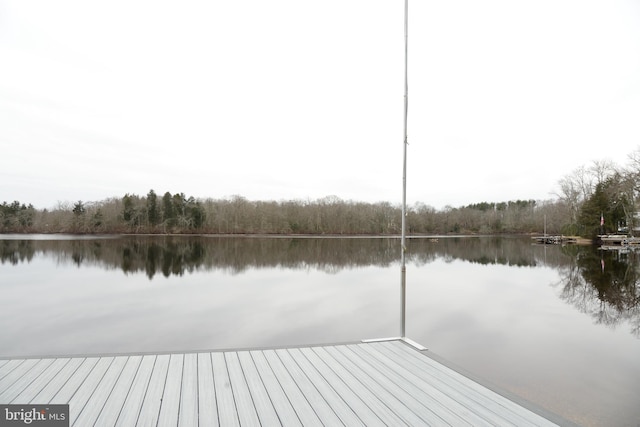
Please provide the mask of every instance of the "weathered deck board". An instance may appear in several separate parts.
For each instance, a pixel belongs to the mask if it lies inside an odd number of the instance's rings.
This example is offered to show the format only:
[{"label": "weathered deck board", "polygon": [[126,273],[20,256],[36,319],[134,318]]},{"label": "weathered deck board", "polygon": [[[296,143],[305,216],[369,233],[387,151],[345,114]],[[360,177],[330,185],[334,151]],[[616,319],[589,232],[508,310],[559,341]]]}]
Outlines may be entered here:
[{"label": "weathered deck board", "polygon": [[380,373],[375,368],[368,364],[363,364],[361,360],[356,357],[355,353],[334,348],[327,348],[327,351],[340,363],[347,369],[357,374],[365,386],[378,396],[384,400],[395,413],[399,414],[408,425],[420,425],[426,423],[434,424],[443,421],[424,406],[415,397],[398,387],[394,384],[383,381],[376,381],[375,378],[380,378]]},{"label": "weathered deck board", "polygon": [[289,351],[289,353],[298,365],[305,373],[311,382],[334,412],[340,419],[345,426],[365,426],[357,416],[353,410],[337,393],[326,380],[320,374],[313,366],[305,356],[301,353],[300,349],[294,349]]},{"label": "weathered deck board", "polygon": [[240,425],[231,383],[228,371],[223,353],[212,353],[211,356],[213,371],[214,386],[216,393],[216,403],[218,410],[218,418],[219,422],[222,427],[229,426],[238,426]]},{"label": "weathered deck board", "polygon": [[272,403],[280,421],[284,425],[294,425],[298,426],[302,425],[295,411],[267,361],[262,351],[251,351],[251,356],[257,369],[261,376],[263,383]]},{"label": "weathered deck board", "polygon": [[[85,358],[79,367],[65,378],[62,374],[56,377],[56,384],[61,385],[57,390],[53,388],[45,389],[34,399],[33,403],[39,403],[62,404],[69,403],[71,399],[98,364],[101,358]],[[41,398],[40,395],[44,395],[43,400],[35,400]]]},{"label": "weathered deck board", "polygon": [[316,385],[308,378],[304,370],[300,368],[291,355],[289,351],[285,350],[276,350],[276,353],[296,384],[319,418],[324,425],[338,426],[343,424],[340,419],[325,400],[318,390]]},{"label": "weathered deck board", "polygon": [[[127,363],[129,357],[116,357],[112,362],[102,377],[98,380],[89,397],[85,399],[89,393],[78,393],[74,396],[74,400],[77,397],[85,402],[85,404],[75,421],[72,421],[72,425],[83,426],[94,425],[115,385]],[[74,405],[77,409],[80,405]]]},{"label": "weathered deck board", "polygon": [[358,344],[270,350],[207,352],[181,354],[113,356],[80,358],[0,359],[0,404],[14,403],[35,404],[70,403],[71,425],[172,426],[305,425],[438,425],[492,425],[551,426],[555,424],[435,361],[399,340]]},{"label": "weathered deck board", "polygon": [[463,414],[467,415],[466,420],[461,413],[461,405],[453,399],[448,398],[430,383],[417,385],[418,382],[413,374],[400,365],[387,363],[387,361],[380,358],[367,346],[349,346],[356,354],[380,371],[387,379],[408,393],[414,396],[427,407],[431,409],[448,425],[467,425],[471,426],[483,423],[473,414]]},{"label": "weathered deck board", "polygon": [[184,358],[184,354],[171,354],[169,364],[160,410],[158,426],[176,426],[178,422],[180,398]]},{"label": "weathered deck board", "polygon": [[[464,395],[469,401],[467,405],[477,412],[484,412],[484,408],[490,409],[493,414],[493,423],[508,421],[514,425],[521,426],[535,426],[546,425],[551,426],[556,425],[528,410],[523,411],[521,406],[498,394],[490,391],[481,385],[431,359],[424,357],[398,342],[387,342],[376,348],[376,350],[386,348],[393,349],[397,357],[401,357],[411,364],[413,372],[430,372],[438,376],[442,388],[448,386],[449,393],[458,397],[460,401],[464,401],[460,395]],[[421,375],[425,382],[434,382],[433,377]]]},{"label": "weathered deck board", "polygon": [[303,351],[309,359],[321,372],[326,377],[332,378],[332,381],[336,381],[335,386],[339,387],[341,395],[350,406],[356,409],[356,412],[367,426],[382,425],[393,425],[395,426],[404,425],[404,422],[394,413],[370,390],[363,386],[353,374],[342,367],[331,356],[327,355],[323,348],[316,348],[314,349],[304,349]]},{"label": "weathered deck board", "polygon": [[322,423],[313,409],[302,393],[297,385],[273,350],[266,350],[263,353],[273,372],[288,399],[295,411],[303,426],[322,426]]},{"label": "weathered deck board", "polygon": [[109,395],[97,418],[96,425],[100,425],[113,424],[114,414],[120,414],[135,379],[142,360],[142,356],[131,356],[128,359],[115,385]]},{"label": "weathered deck board", "polygon": [[198,353],[198,412],[200,425],[208,425],[214,427],[219,427],[216,399],[216,395],[213,378],[213,370],[210,353]]},{"label": "weathered deck board", "polygon": [[88,362],[83,358],[73,358],[40,390],[32,390],[36,393],[35,397],[30,395],[26,396],[20,395],[12,403],[17,403],[26,404],[34,402],[50,402],[53,398],[74,375],[79,368],[85,365],[88,367],[92,366],[90,362],[97,359],[92,359]]},{"label": "weathered deck board", "polygon": [[249,352],[244,351],[238,353],[238,358],[243,370],[249,391],[253,399],[256,411],[259,419],[262,425],[276,425],[280,423],[276,411],[272,404],[268,394],[257,369]]},{"label": "weathered deck board", "polygon": [[152,374],[146,391],[136,426],[155,427],[158,421],[164,388],[167,377],[167,373],[170,359],[170,355],[159,355],[156,359]]},{"label": "weathered deck board", "polygon": [[0,401],[12,401],[44,372],[54,361],[53,359],[39,360],[36,364],[27,371],[23,372],[23,369],[17,369],[11,374],[18,373],[15,375],[9,375],[4,378],[8,381],[0,381]]},{"label": "weathered deck board", "polygon": [[229,379],[232,385],[232,389],[240,423],[240,425],[258,425],[260,424],[254,403],[242,370],[237,353],[233,352],[225,353],[225,360],[229,375]]},{"label": "weathered deck board", "polygon": [[15,367],[6,373],[4,377],[0,379],[0,394],[4,393],[12,386],[17,382],[30,370],[39,364],[42,360],[29,359],[31,360],[25,360],[20,363],[17,363]]},{"label": "weathered deck board", "polygon": [[12,401],[29,403],[52,379],[56,377],[59,372],[72,360],[68,358],[60,358],[51,363],[41,374],[36,376],[31,383],[18,394]]},{"label": "weathered deck board", "polygon": [[115,426],[128,426],[135,425],[138,419],[142,405],[152,374],[156,359],[156,355],[148,355],[143,357],[141,361],[128,394],[124,401]]},{"label": "weathered deck board", "polygon": [[[452,380],[451,373],[444,374],[437,370],[429,369],[429,365],[421,361],[415,362],[412,358],[410,353],[403,354],[403,348],[394,346],[388,346],[386,344],[376,348],[390,357],[407,357],[407,363],[406,368],[423,380],[435,385],[439,389],[455,400],[465,408],[463,410],[466,414],[469,410],[473,410],[484,419],[483,424],[494,425],[508,423],[515,425],[520,425],[524,423],[523,419],[516,417],[512,417],[509,412],[502,411],[502,415],[497,415],[495,409],[495,399],[484,398],[484,395],[477,395],[473,393],[468,393],[468,389],[461,384],[452,384]],[[475,396],[478,400],[473,400]]]},{"label": "weathered deck board", "polygon": [[186,354],[184,358],[184,363],[182,377],[182,390],[180,396],[180,402],[178,426],[189,426],[198,424],[198,388],[197,381],[198,377],[197,370],[197,354]]}]

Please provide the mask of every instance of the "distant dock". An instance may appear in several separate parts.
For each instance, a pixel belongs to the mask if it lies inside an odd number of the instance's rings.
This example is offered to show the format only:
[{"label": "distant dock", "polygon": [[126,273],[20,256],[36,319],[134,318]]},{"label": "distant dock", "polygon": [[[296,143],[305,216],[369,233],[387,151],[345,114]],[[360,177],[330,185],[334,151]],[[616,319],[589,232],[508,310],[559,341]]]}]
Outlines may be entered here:
[{"label": "distant dock", "polygon": [[361,343],[278,349],[133,355],[39,358],[0,359],[0,404],[69,404],[71,426],[103,425],[130,426],[237,426],[241,425],[366,426],[416,426],[421,425],[454,426],[468,425],[479,426],[511,425],[520,426],[553,426],[558,425],[441,364],[400,338]]},{"label": "distant dock", "polygon": [[551,235],[544,235],[542,236],[533,236],[532,239],[535,243],[540,244],[550,244],[557,245],[574,244],[578,244],[579,238],[575,236]]},{"label": "distant dock", "polygon": [[615,234],[613,235],[599,235],[598,238],[603,246],[636,246],[640,247],[640,238],[626,235],[621,235]]}]

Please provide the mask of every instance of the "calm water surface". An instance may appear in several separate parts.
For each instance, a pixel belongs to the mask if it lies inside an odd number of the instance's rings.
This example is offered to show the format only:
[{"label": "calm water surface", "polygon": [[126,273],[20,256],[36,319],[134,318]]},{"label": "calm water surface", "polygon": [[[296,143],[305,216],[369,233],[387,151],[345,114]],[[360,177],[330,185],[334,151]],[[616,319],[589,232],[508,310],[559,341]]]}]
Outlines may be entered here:
[{"label": "calm water surface", "polygon": [[[144,237],[72,238],[61,236],[0,236],[0,356],[25,356],[197,350],[328,343],[397,336],[400,328],[400,277],[399,240],[395,239]],[[533,246],[527,238],[441,238],[437,243],[424,239],[410,239],[407,269],[407,336],[473,375],[584,426],[640,426],[640,255],[600,252],[591,247]]]}]

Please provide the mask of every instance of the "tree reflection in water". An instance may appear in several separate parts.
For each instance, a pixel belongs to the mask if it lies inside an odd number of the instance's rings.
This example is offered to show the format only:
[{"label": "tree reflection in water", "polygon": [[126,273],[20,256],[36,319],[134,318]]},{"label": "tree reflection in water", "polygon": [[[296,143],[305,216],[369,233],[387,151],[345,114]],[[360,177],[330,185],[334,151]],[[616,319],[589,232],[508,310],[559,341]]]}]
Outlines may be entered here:
[{"label": "tree reflection in water", "polygon": [[[179,276],[199,270],[221,270],[229,274],[240,274],[249,269],[262,268],[313,269],[333,274],[342,270],[372,265],[384,267],[400,262],[397,238],[299,238],[289,237],[265,238],[190,236],[114,236],[110,238],[35,240],[0,240],[0,262],[15,265],[30,261],[39,256],[53,257],[58,264],[73,264],[77,266],[98,266],[105,269],[120,269],[126,274],[145,273],[150,280],[160,273],[163,277]],[[407,263],[420,267],[439,259],[449,263],[457,260],[484,265],[496,264],[519,268],[551,267],[559,271],[560,280],[552,285],[560,288],[559,296],[582,312],[594,318],[597,323],[614,327],[625,321],[630,322],[632,334],[640,339],[640,252],[606,252],[590,246],[568,246],[564,247],[531,245],[529,238],[480,237],[440,238],[437,243],[427,239],[409,239]]]},{"label": "tree reflection in water", "polygon": [[640,254],[634,251],[622,249],[618,251],[605,251],[589,246],[566,246],[563,251],[567,254],[567,263],[559,267],[560,279],[556,285],[562,287],[560,297],[574,306],[580,311],[589,315],[599,324],[615,327],[624,321],[628,321],[631,327],[631,333],[636,337],[640,338],[640,270],[639,266]]}]

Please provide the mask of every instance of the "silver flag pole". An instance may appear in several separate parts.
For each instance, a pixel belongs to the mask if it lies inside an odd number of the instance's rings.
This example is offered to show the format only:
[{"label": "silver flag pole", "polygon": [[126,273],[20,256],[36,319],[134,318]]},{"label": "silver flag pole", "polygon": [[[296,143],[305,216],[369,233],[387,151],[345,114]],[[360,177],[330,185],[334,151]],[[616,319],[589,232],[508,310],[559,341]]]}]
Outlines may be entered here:
[{"label": "silver flag pole", "polygon": [[407,214],[406,207],[407,155],[407,148],[408,144],[407,137],[408,96],[408,0],[404,1],[404,38],[405,42],[404,46],[405,50],[404,67],[404,116],[403,155],[403,179],[402,202],[401,237],[401,336],[403,339],[406,335],[406,261],[405,257],[406,253],[406,220]]}]

